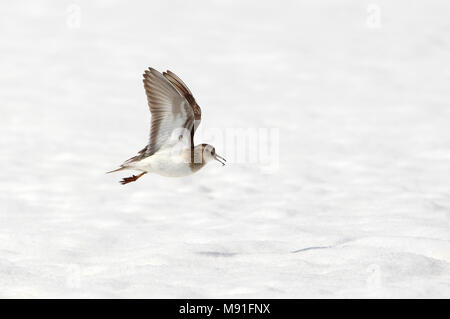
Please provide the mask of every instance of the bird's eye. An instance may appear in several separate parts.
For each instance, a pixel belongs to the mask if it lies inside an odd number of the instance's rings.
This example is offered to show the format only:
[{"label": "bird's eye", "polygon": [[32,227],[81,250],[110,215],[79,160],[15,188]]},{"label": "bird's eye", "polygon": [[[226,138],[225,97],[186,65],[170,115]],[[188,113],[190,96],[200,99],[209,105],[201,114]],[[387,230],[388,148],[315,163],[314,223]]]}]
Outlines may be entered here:
[{"label": "bird's eye", "polygon": [[214,148],[211,152],[212,155],[215,155],[215,151]]}]

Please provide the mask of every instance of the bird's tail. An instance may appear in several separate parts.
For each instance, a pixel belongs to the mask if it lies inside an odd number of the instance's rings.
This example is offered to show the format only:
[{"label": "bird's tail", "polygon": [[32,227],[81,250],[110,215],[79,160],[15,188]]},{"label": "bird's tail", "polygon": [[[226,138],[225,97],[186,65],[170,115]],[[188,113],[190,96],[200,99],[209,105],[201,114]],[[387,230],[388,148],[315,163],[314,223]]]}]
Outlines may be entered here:
[{"label": "bird's tail", "polygon": [[130,168],[130,164],[134,162],[136,162],[146,157],[146,153],[148,146],[145,146],[140,152],[139,150],[139,154],[127,160],[122,164],[121,164],[119,168],[108,172],[106,172],[106,174],[115,172]]},{"label": "bird's tail", "polygon": [[107,174],[120,171],[125,169],[127,167],[122,166],[117,169],[110,171],[106,172],[106,174]]}]

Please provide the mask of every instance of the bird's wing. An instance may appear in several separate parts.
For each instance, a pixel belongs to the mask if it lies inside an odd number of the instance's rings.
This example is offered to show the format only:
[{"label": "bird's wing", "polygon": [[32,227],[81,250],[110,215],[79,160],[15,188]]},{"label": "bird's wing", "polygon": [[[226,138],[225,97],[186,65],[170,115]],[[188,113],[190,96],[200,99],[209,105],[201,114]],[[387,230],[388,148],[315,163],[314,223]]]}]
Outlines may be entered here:
[{"label": "bird's wing", "polygon": [[151,156],[162,148],[170,146],[179,141],[180,135],[183,139],[185,135],[183,131],[192,132],[194,128],[194,124],[195,116],[192,108],[186,98],[180,94],[174,86],[159,72],[152,68],[148,68],[143,75],[143,81],[151,114],[151,120],[150,141],[146,151],[146,156]]},{"label": "bird's wing", "polygon": [[201,119],[201,109],[198,104],[197,104],[193,95],[185,83],[174,73],[169,70],[165,71],[167,72],[163,72],[164,77],[176,88],[181,95],[185,97],[192,109],[194,116],[195,121],[193,134],[197,128],[200,123]]}]

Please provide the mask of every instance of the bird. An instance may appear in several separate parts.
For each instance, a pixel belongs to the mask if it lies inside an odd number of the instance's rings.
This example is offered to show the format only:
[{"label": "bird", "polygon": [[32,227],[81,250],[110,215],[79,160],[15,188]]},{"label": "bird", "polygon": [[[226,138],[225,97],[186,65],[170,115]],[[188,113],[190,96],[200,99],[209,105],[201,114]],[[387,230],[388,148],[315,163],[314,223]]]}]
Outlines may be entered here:
[{"label": "bird", "polygon": [[111,173],[126,170],[135,170],[141,173],[124,178],[119,182],[123,185],[134,182],[147,173],[153,173],[170,177],[181,177],[196,173],[210,161],[215,160],[225,165],[226,159],[216,153],[215,147],[204,143],[194,146],[194,134],[201,121],[201,109],[186,84],[174,73],[169,70],[162,73],[150,67],[143,73],[143,82],[151,117],[149,143],[134,156],[122,163],[120,167],[106,173]]}]

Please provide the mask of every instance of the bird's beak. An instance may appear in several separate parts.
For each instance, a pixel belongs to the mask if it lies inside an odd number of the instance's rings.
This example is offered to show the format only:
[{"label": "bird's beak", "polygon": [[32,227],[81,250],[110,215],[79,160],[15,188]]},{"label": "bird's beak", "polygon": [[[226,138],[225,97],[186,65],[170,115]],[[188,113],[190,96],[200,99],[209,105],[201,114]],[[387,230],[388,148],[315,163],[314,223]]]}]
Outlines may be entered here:
[{"label": "bird's beak", "polygon": [[216,160],[222,164],[222,166],[224,166],[226,161],[227,160],[222,157],[216,154],[214,157],[215,159]]}]

